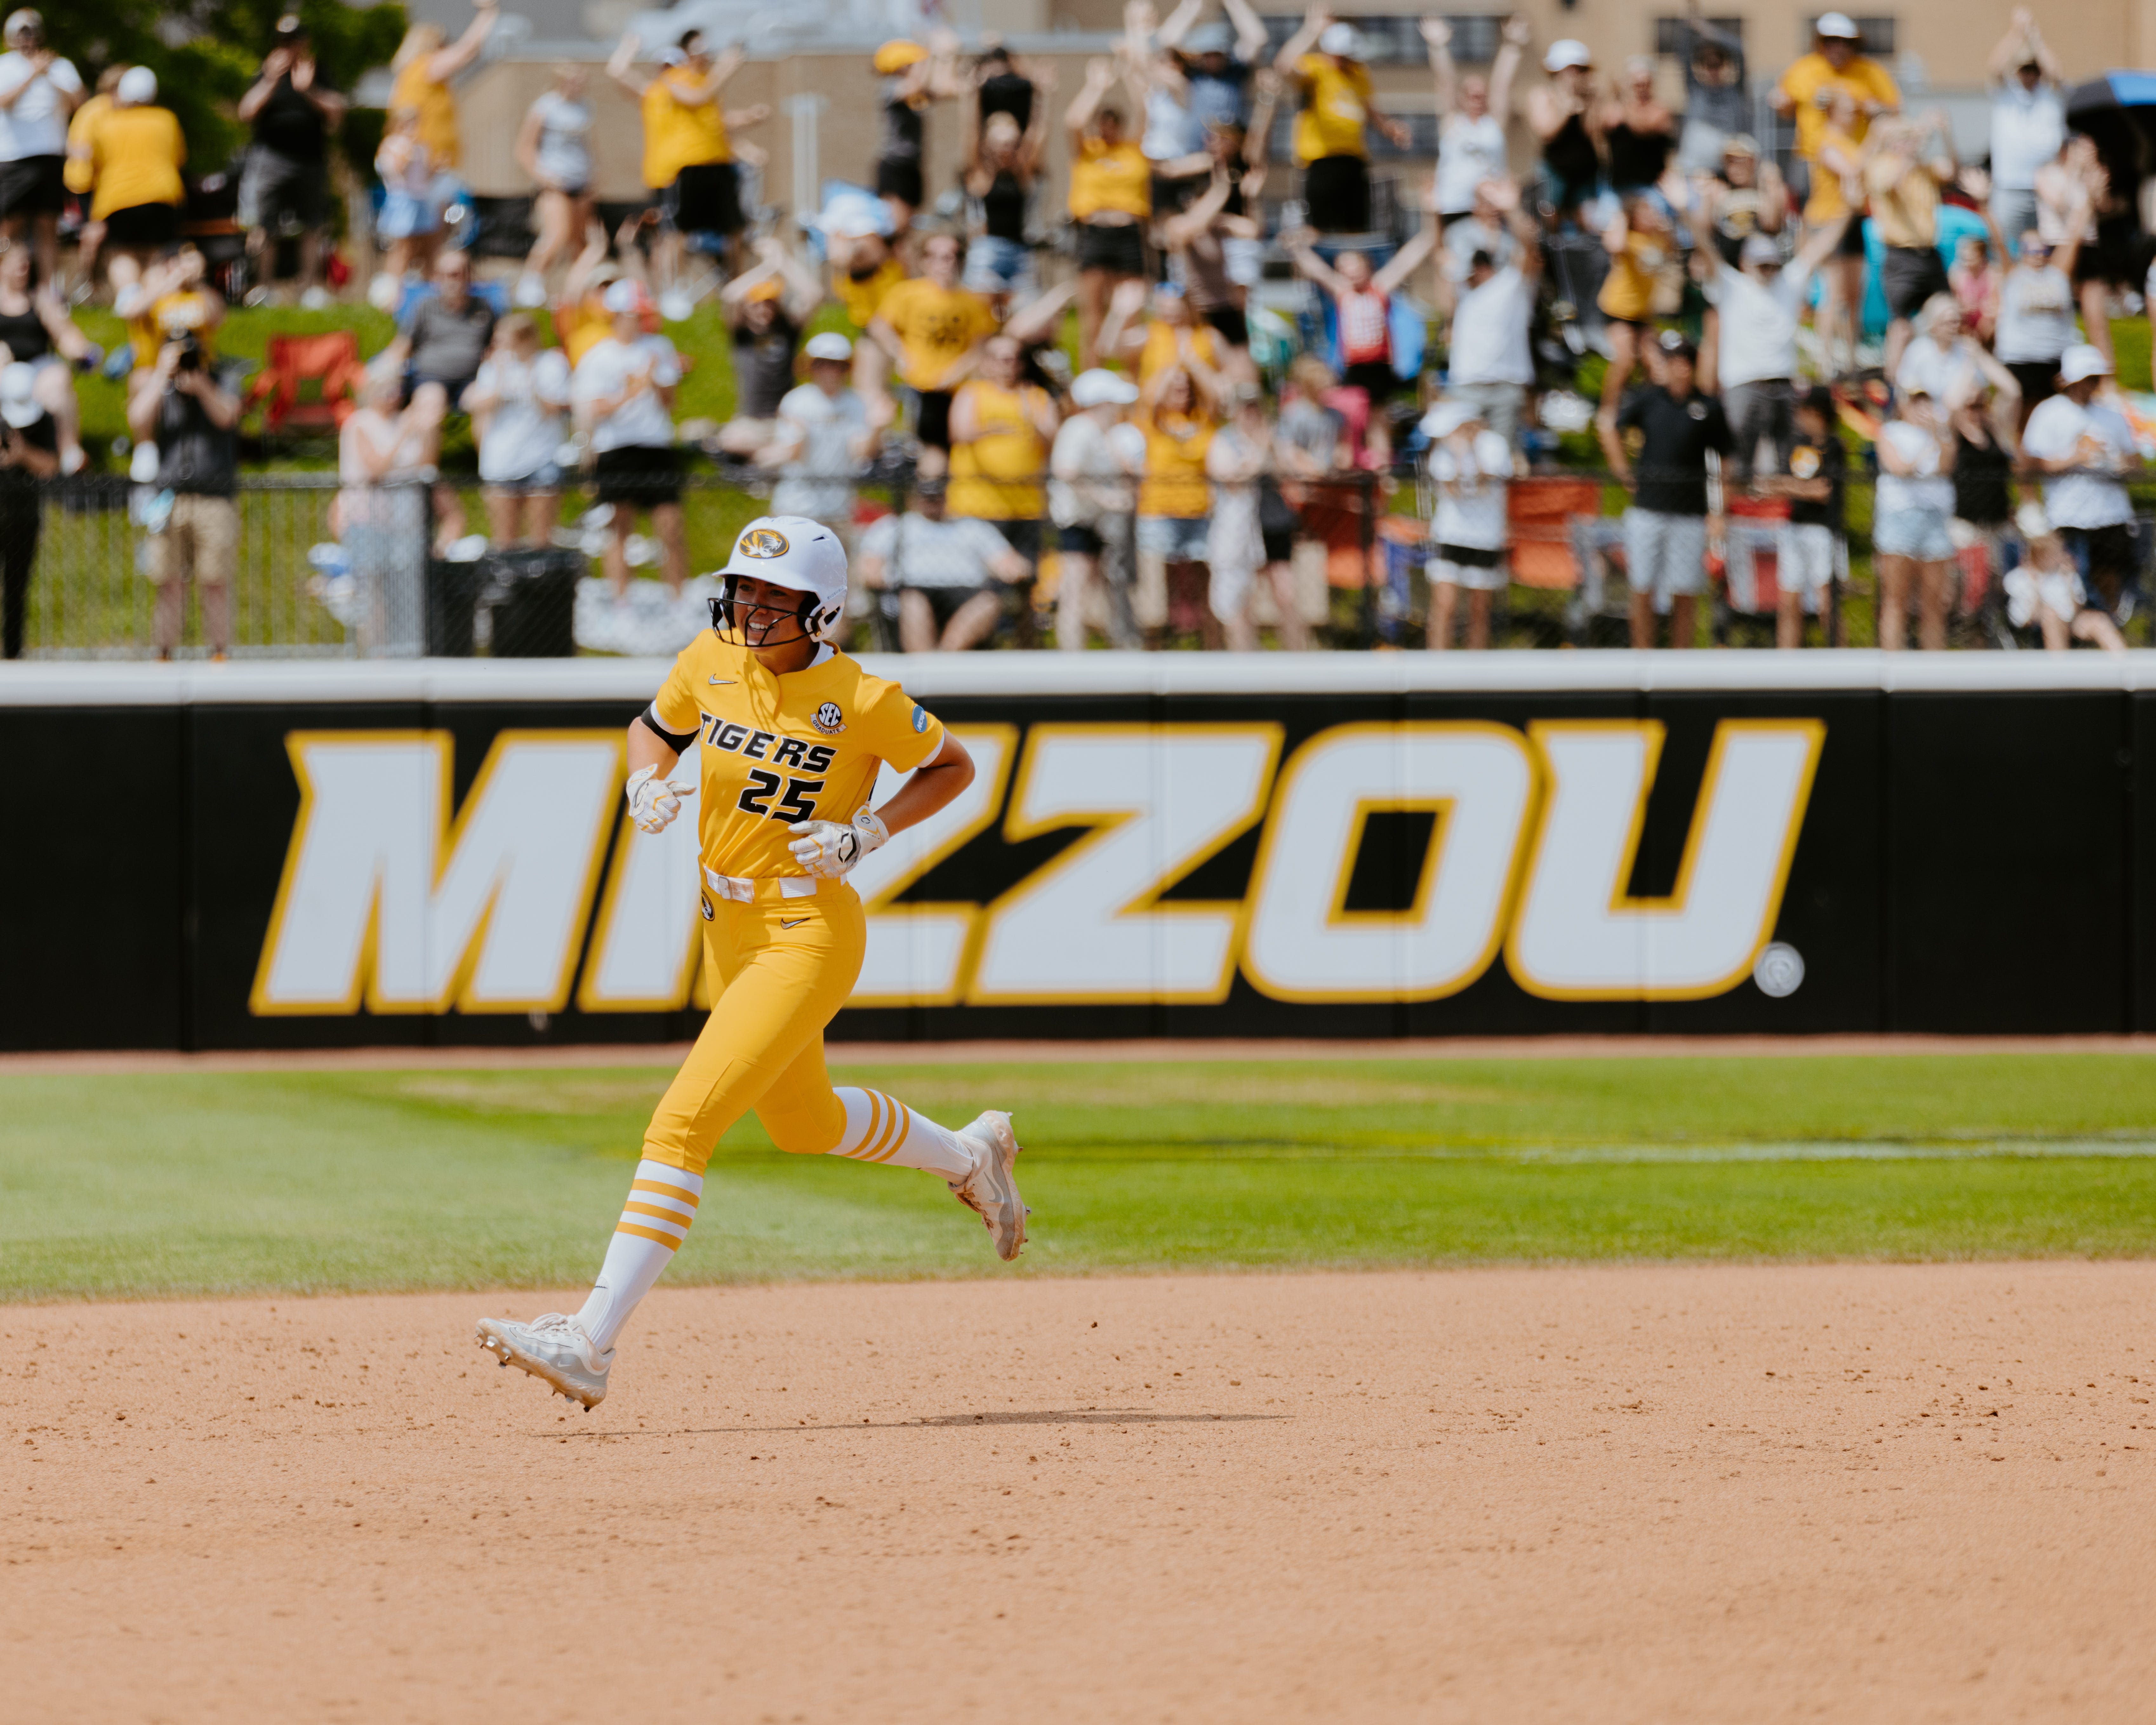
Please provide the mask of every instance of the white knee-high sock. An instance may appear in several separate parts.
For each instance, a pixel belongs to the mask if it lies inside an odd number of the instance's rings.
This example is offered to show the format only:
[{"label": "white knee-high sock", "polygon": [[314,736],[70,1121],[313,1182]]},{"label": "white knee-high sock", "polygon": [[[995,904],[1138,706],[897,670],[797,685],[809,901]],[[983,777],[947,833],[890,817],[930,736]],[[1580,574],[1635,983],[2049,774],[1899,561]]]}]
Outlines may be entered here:
[{"label": "white knee-high sock", "polygon": [[834,1086],[834,1092],[846,1109],[847,1126],[842,1140],[829,1154],[932,1172],[949,1180],[961,1179],[974,1169],[975,1151],[952,1132],[883,1093],[852,1086]]},{"label": "white knee-high sock", "polygon": [[624,1209],[608,1247],[598,1279],[577,1319],[598,1350],[609,1350],[631,1312],[657,1281],[694,1221],[703,1185],[702,1177],[646,1159],[639,1163]]}]

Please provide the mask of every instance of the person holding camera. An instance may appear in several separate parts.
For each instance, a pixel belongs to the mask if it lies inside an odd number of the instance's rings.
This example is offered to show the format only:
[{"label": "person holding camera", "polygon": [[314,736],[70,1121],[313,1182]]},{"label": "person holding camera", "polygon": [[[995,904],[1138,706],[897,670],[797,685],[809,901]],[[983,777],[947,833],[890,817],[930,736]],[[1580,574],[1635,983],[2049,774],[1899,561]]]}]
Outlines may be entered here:
[{"label": "person holding camera", "polygon": [[[229,648],[239,525],[236,501],[239,398],[221,387],[206,364],[203,341],[191,331],[163,343],[155,366],[137,372],[131,381],[127,423],[138,447],[137,473],[151,470],[146,482],[157,488],[145,516],[151,536],[146,572],[157,590],[153,632],[161,659],[171,659],[181,639],[186,582],[191,576],[198,588],[204,633],[217,659],[223,659]],[[141,455],[139,445],[150,447],[155,462]]]},{"label": "person holding camera", "polygon": [[275,271],[275,239],[287,231],[297,236],[302,305],[316,310],[329,303],[321,280],[321,239],[328,213],[327,167],[329,136],[342,123],[346,99],[329,86],[318,70],[305,25],[296,14],[286,14],[276,23],[273,47],[263,63],[255,82],[238,103],[237,117],[254,128],[239,193],[239,220],[248,231],[247,245],[256,280],[267,285]]}]

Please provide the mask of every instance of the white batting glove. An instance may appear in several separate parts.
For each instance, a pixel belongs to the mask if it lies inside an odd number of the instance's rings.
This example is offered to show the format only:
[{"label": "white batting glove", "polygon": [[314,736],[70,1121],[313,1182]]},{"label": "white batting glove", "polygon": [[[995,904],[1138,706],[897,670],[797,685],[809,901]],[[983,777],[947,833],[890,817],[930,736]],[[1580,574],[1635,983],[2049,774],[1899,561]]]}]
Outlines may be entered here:
[{"label": "white batting glove", "polygon": [[883,822],[864,808],[847,824],[814,819],[791,824],[788,830],[798,836],[788,845],[792,854],[809,875],[827,879],[843,879],[862,858],[886,842],[890,835]]},{"label": "white batting glove", "polygon": [[634,825],[642,832],[655,834],[663,830],[680,813],[682,798],[694,794],[697,787],[692,783],[678,783],[658,778],[656,767],[648,766],[632,774],[627,783],[627,800]]}]

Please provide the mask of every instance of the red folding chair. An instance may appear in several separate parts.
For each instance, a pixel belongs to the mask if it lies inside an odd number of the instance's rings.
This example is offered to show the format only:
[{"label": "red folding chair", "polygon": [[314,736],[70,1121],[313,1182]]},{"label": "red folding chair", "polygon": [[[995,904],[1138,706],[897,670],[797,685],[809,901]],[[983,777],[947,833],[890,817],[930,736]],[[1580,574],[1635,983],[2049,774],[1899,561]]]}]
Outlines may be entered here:
[{"label": "red folding chair", "polygon": [[364,371],[357,335],[348,330],[311,335],[274,335],[269,337],[263,367],[249,382],[247,405],[250,411],[257,402],[264,403],[262,431],[266,434],[299,433],[335,434],[357,403],[357,386]]}]

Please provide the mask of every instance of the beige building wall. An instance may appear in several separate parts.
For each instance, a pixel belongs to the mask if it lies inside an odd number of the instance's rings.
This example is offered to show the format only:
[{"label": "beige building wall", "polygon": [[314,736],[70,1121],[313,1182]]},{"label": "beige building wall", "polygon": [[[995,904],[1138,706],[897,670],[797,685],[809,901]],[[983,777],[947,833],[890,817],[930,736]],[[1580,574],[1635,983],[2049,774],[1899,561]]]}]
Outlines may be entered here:
[{"label": "beige building wall", "polygon": [[[726,92],[730,109],[770,104],[773,118],[740,136],[765,152],[764,199],[790,208],[795,178],[794,122],[786,106],[789,97],[821,98],[815,126],[816,177],[870,181],[880,130],[877,84],[865,44],[747,63]],[[1051,186],[1065,185],[1067,151],[1060,113],[1082,83],[1086,62],[1120,27],[1121,0],[973,0],[982,17],[1032,62],[1052,66],[1059,79],[1048,154]],[[1881,0],[1866,2],[1897,20],[1902,74],[1921,70],[1923,87],[1939,93],[1980,90],[1987,54],[2005,30],[2011,7],[2005,0],[1912,0],[1889,13]],[[530,188],[514,158],[514,140],[525,109],[550,79],[551,61],[504,59],[485,67],[463,83],[459,94],[466,175],[482,196],[519,195]],[[2046,13],[2043,26],[2071,82],[2117,66],[2156,65],[2156,0],[2082,0]],[[1611,71],[1630,55],[1653,49],[1656,18],[1680,15],[1680,5],[1624,5],[1566,10],[1547,0],[1522,8],[1535,25],[1535,44],[1517,87],[1520,96],[1541,79],[1539,54],[1558,36],[1578,36]],[[611,201],[640,197],[641,123],[634,101],[603,74],[603,45],[578,46],[592,78],[600,196]],[[1770,82],[1797,54],[1804,23],[1817,8],[1746,6],[1742,0],[1709,0],[1712,16],[1742,18],[1753,79]],[[1394,113],[1430,113],[1435,102],[1426,69],[1411,64],[1373,67],[1380,102]],[[932,197],[955,182],[960,136],[956,105],[939,104],[929,121],[928,185]],[[1511,130],[1514,167],[1524,171],[1533,161],[1533,142],[1517,115]],[[1363,0],[1346,16],[1414,15],[1423,8]],[[1380,168],[1419,182],[1428,165],[1389,162]],[[1661,65],[1669,99],[1681,101],[1681,83],[1674,60]],[[1291,195],[1290,177],[1276,172],[1272,195]],[[1031,33],[1022,26],[1036,19],[1064,33]],[[1261,15],[1276,8],[1256,0]],[[1912,84],[1912,105],[1923,99]]]}]

